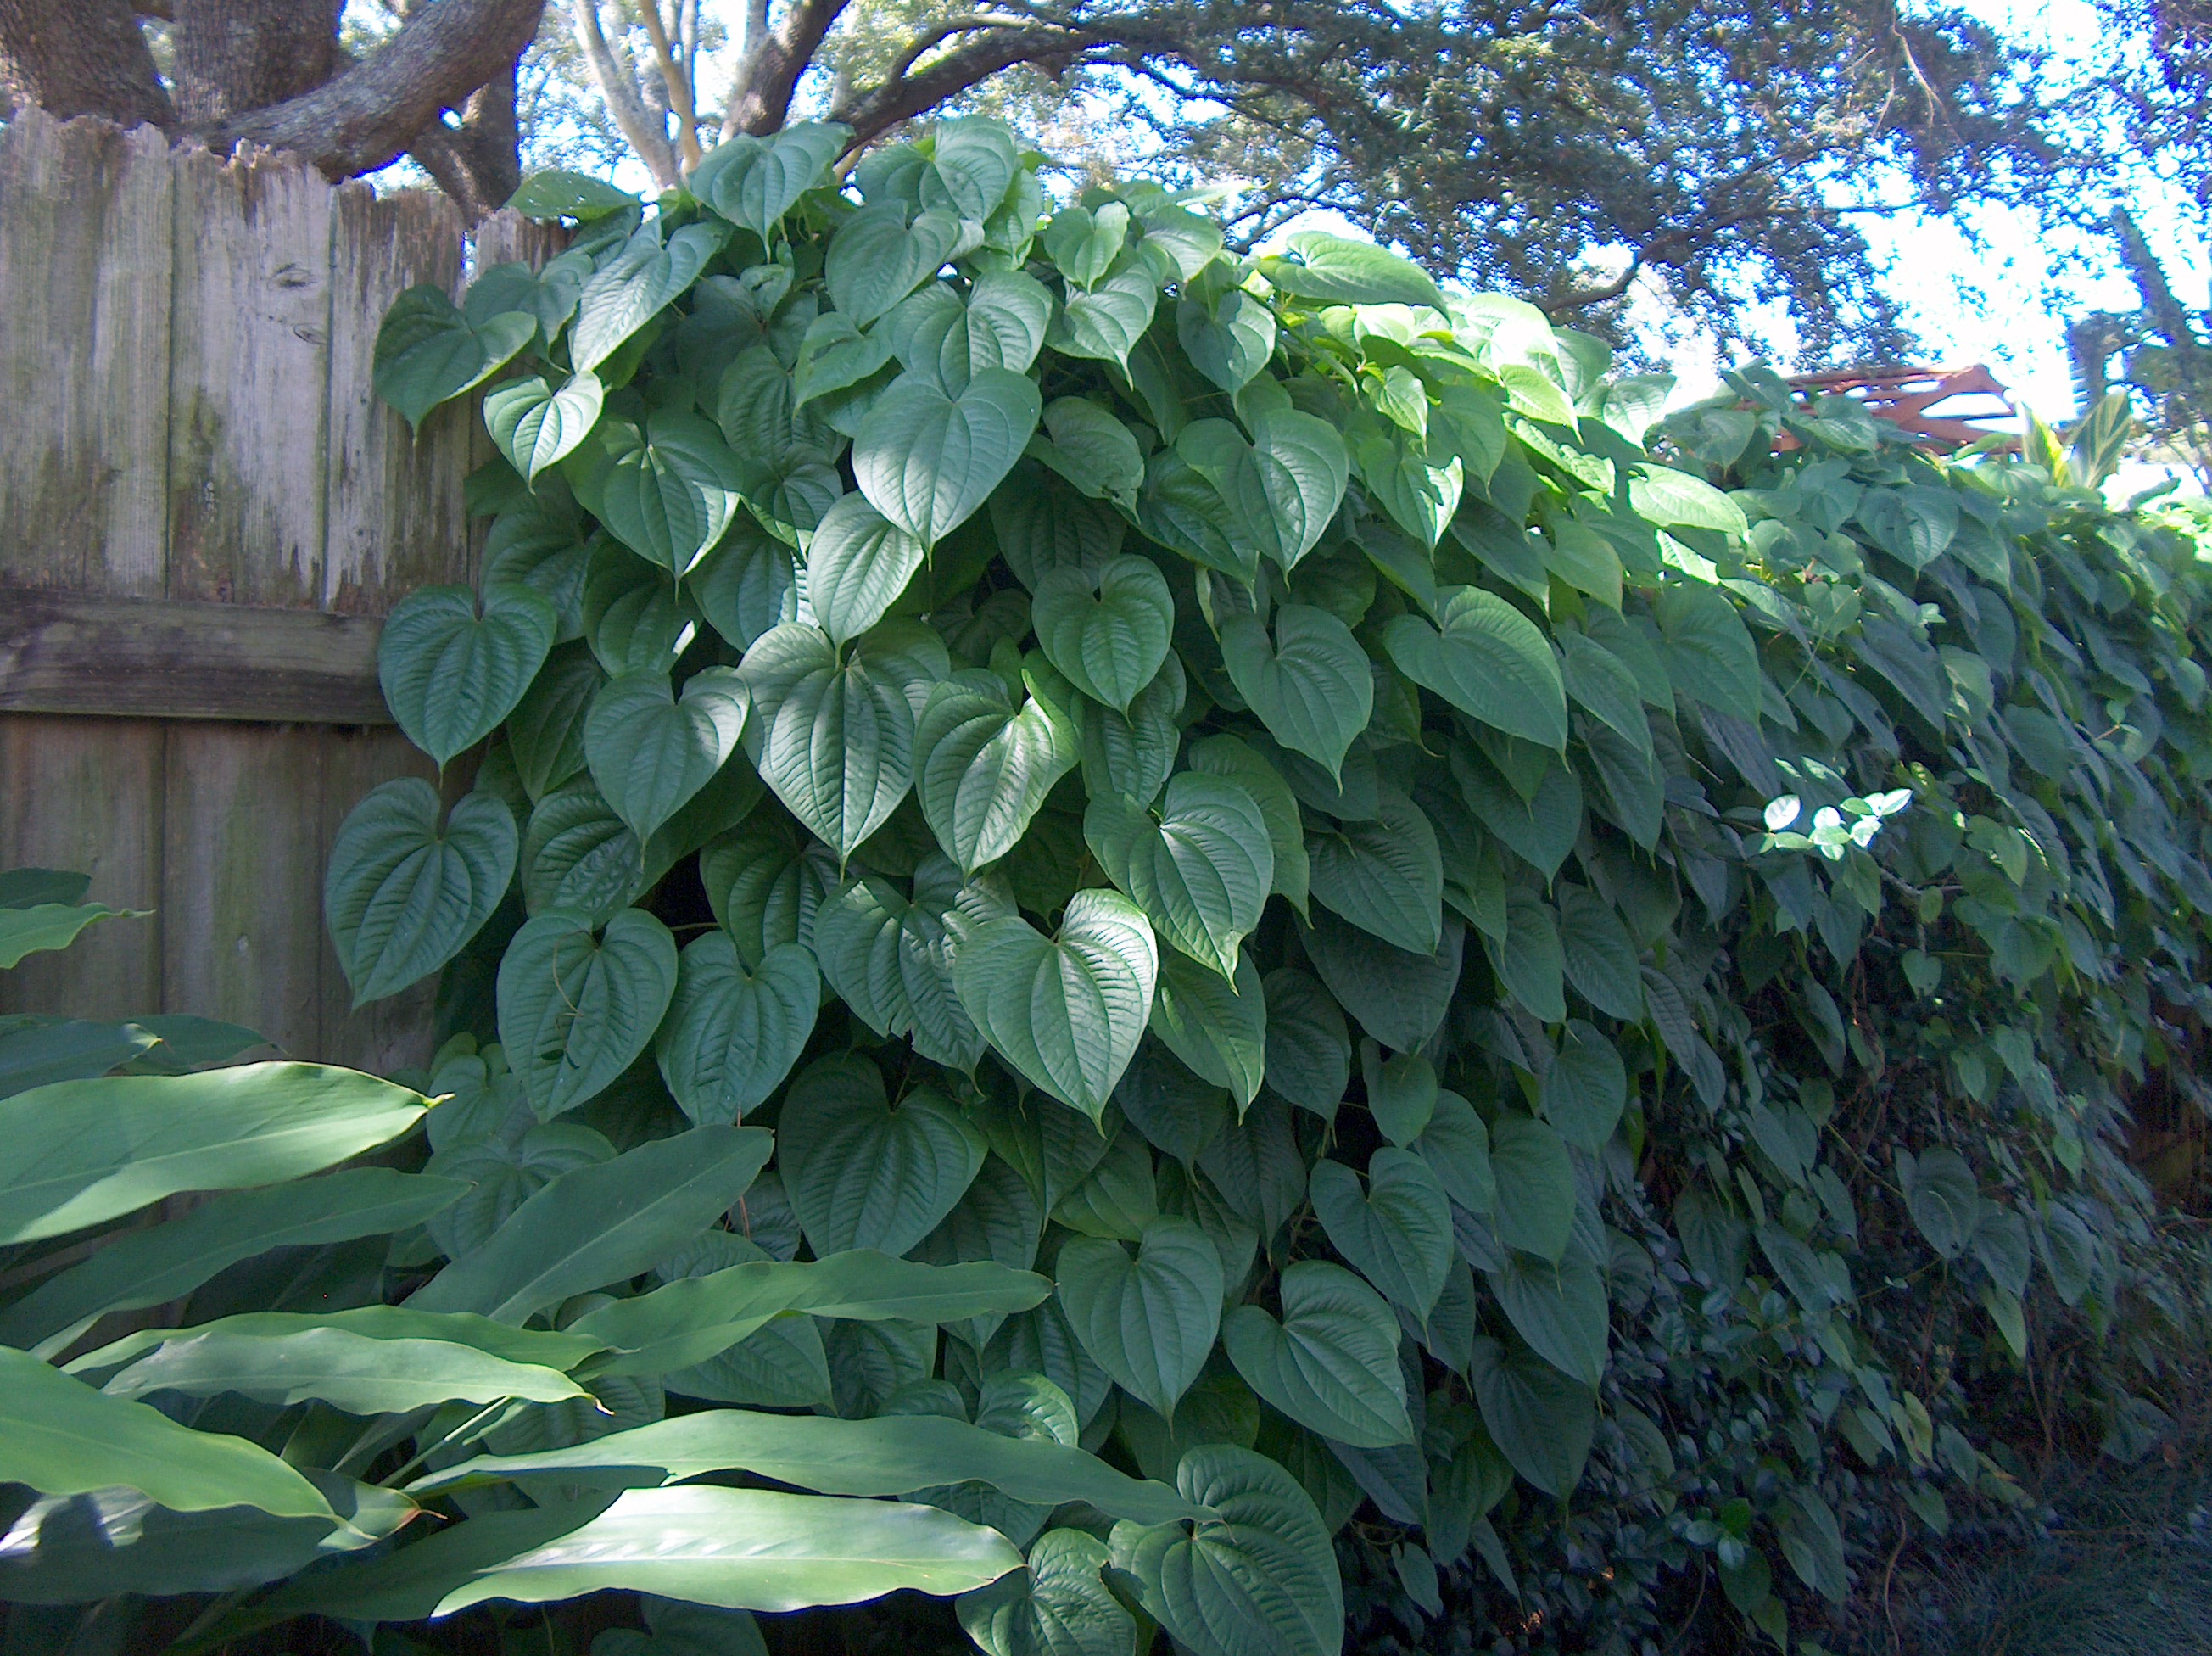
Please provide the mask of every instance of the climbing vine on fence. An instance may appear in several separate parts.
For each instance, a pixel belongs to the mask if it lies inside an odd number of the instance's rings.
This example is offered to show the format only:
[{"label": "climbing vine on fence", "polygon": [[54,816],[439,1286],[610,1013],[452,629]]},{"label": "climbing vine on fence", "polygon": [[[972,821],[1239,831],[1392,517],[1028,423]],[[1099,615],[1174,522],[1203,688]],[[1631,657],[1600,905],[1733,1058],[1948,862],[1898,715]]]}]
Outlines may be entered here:
[{"label": "climbing vine on fence", "polygon": [[[1645,1525],[1623,1601],[1710,1555],[1747,1623],[1780,1636],[1792,1580],[1840,1600],[1850,1562],[1838,1512],[1885,1477],[1940,1525],[1942,1483],[2003,1493],[1946,1376],[1867,1307],[1855,1255],[1940,1266],[1997,1361],[2032,1361],[2037,1318],[2113,1314],[2141,1189],[2116,1153],[2124,1091],[2166,1062],[2172,1007],[2197,1007],[2206,731],[2198,570],[2180,541],[2071,487],[2055,444],[2022,463],[1943,464],[1908,450],[1844,401],[1804,402],[1763,370],[1662,423],[1668,387],[1510,298],[1450,295],[1390,253],[1320,234],[1247,258],[1182,198],[1134,184],[1053,204],[1006,131],[965,119],[831,174],[844,135],[818,125],[724,146],[653,208],[589,180],[537,179],[519,204],[576,224],[565,253],[402,297],[379,341],[378,387],[410,419],[477,387],[497,460],[470,484],[489,526],[480,588],[418,592],[387,624],[382,677],[401,725],[443,767],[488,742],[458,804],[416,781],[377,789],[341,831],[327,900],[341,960],[363,1000],[447,971],[428,1172],[471,1187],[392,1261],[431,1277],[410,1304],[556,1328],[595,1342],[603,1415],[533,1401],[443,1437],[416,1499],[530,1482],[670,1487],[542,1513],[513,1568],[479,1572],[439,1607],[619,1586],[775,1611],[909,1586],[946,1593],[983,1649],[1127,1653],[1163,1629],[1203,1656],[1338,1649],[1346,1581],[1415,1627],[1483,1572],[1530,1607],[1588,1608],[1595,1567],[1543,1572],[1545,1514],[1603,1504]],[[739,1494],[680,1481],[731,1466],[850,1496],[896,1494],[945,1511],[945,1564],[770,1592],[657,1565],[649,1541],[750,1523]],[[732,1309],[763,1269],[856,1251],[1048,1278],[1029,1301],[907,1318]],[[805,1458],[834,1441],[797,1409],[924,1445],[934,1422],[1096,1458],[1174,1490],[1010,1480],[946,1458],[847,1489]],[[695,1135],[742,1134],[753,1160],[683,1245],[532,1288],[519,1260],[694,1184]]]}]

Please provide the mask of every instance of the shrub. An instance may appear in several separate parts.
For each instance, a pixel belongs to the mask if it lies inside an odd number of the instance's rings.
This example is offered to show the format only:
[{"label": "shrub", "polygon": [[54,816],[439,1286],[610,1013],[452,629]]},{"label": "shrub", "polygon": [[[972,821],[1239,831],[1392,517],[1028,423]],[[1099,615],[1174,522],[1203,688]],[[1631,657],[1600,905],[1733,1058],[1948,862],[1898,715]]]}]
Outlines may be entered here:
[{"label": "shrub", "polygon": [[[348,819],[326,894],[341,960],[364,1000],[445,971],[427,1175],[466,1191],[388,1250],[362,1294],[527,1338],[600,1406],[500,1398],[347,1438],[346,1471],[462,1521],[306,1574],[216,1629],[307,1613],[388,1621],[611,1588],[776,1612],[921,1587],[988,1652],[1141,1650],[1162,1630],[1203,1656],[1376,1647],[1649,1648],[1710,1582],[1752,1639],[1831,1621],[1867,1548],[1950,1521],[1947,1498],[2017,1499],[2006,1437],[2042,1364],[2045,1406],[2132,1449],[2158,1429],[2161,1354],[2146,1190],[2124,1159],[2130,1109],[2188,1105],[2204,874],[2203,576],[2187,538],[2073,484],[2062,452],[1947,464],[1909,450],[1847,401],[1803,402],[1762,369],[1663,423],[1664,381],[1609,377],[1606,348],[1498,295],[1449,296],[1392,254],[1321,234],[1245,259],[1182,199],[1145,185],[1094,189],[1048,213],[1030,156],[988,122],[955,121],[828,178],[842,135],[818,126],[726,146],[653,209],[586,179],[533,180],[522,204],[577,225],[557,259],[403,296],[379,342],[379,387],[410,418],[479,386],[497,460],[470,484],[490,524],[482,589],[428,589],[392,615],[381,662],[395,715],[442,767],[488,741],[465,798],[390,783]],[[754,1556],[789,1519],[711,1474],[745,1474],[846,1499],[811,1532],[864,1548],[903,1525],[905,1562],[777,1572]],[[958,1636],[900,1611],[895,1644]]]}]

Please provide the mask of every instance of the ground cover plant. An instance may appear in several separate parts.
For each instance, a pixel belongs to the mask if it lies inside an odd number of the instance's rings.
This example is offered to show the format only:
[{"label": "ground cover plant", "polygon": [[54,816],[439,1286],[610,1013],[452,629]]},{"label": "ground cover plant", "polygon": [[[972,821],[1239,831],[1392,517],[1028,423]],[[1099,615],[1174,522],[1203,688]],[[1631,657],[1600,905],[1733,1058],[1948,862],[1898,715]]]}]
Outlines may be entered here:
[{"label": "ground cover plant", "polygon": [[[380,788],[341,830],[326,896],[338,956],[364,1001],[441,973],[445,1044],[413,1095],[441,1099],[387,1157],[451,1196],[368,1238],[188,1300],[180,1324],[74,1348],[100,1303],[43,1286],[0,1314],[0,1336],[125,1402],[261,1444],[383,1519],[311,1513],[284,1549],[164,1545],[203,1509],[16,1458],[0,1471],[41,1493],[0,1548],[0,1597],[128,1604],[180,1649],[353,1632],[436,1648],[933,1648],[1117,1656],[1167,1639],[1205,1656],[1369,1648],[1655,1648],[1687,1616],[1747,1642],[1835,1639],[1865,1550],[2015,1494],[2008,1458],[2027,1423],[2152,1442],[2174,1331],[2128,1125],[2193,1110],[2205,816],[2204,579],[2187,533],[2096,496],[2112,429],[2012,460],[1932,460],[1838,399],[1808,404],[1762,370],[1662,423],[1667,387],[1510,298],[1446,294],[1401,259],[1324,235],[1244,260],[1188,201],[1129,185],[1053,205],[1006,131],[962,119],[831,175],[844,135],[816,126],[725,146],[657,204],[567,174],[532,180],[520,204],[575,228],[558,258],[402,298],[379,342],[378,388],[409,419],[477,391],[498,459],[471,483],[489,527],[481,587],[418,592],[387,623],[381,668],[394,715],[456,785]],[[397,1349],[359,1353],[374,1380],[245,1375],[335,1330],[519,1367],[432,1397]]]}]

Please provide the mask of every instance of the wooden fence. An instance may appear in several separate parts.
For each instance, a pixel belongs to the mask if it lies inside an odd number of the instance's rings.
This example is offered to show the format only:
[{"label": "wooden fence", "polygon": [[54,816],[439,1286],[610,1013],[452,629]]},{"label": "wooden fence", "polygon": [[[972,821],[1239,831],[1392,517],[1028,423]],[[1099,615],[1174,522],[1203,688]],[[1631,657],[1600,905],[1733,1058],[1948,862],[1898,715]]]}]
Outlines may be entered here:
[{"label": "wooden fence", "polygon": [[[33,864],[89,872],[95,899],[154,912],[148,920],[102,922],[66,955],[34,957],[0,979],[0,1009],[96,1017],[187,1011],[251,1025],[295,1055],[387,1068],[428,1055],[428,990],[356,1012],[322,925],[320,889],[328,850],[344,813],[378,782],[432,770],[391,724],[376,685],[374,647],[381,614],[418,584],[472,579],[475,558],[461,484],[483,449],[471,407],[447,407],[426,423],[419,443],[370,391],[373,342],[390,299],[417,281],[459,289],[466,254],[461,219],[441,197],[337,186],[288,158],[171,151],[159,133],[27,113],[0,132],[0,868]],[[486,258],[516,257],[528,227],[495,219],[477,238]]]}]

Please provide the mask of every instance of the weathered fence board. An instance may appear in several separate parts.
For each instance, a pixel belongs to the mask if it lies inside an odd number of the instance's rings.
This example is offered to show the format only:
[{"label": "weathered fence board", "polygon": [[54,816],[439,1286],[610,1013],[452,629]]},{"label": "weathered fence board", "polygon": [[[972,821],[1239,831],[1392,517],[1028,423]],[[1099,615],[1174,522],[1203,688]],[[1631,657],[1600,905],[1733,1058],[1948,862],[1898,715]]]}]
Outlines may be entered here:
[{"label": "weathered fence board", "polygon": [[[416,282],[458,290],[468,255],[460,216],[441,197],[336,186],[287,158],[170,150],[158,134],[21,112],[0,135],[0,864],[74,868],[92,874],[96,898],[154,914],[96,926],[78,947],[0,976],[0,1009],[95,1017],[187,1011],[252,1025],[296,1054],[387,1068],[428,1056],[429,989],[357,1013],[321,925],[320,888],[330,847],[346,813],[379,782],[434,772],[390,725],[374,681],[377,618],[420,584],[471,580],[477,557],[462,484],[486,448],[471,407],[441,410],[417,440],[371,393],[374,338],[391,298]],[[479,231],[483,257],[544,259],[557,238],[504,215]]]}]

